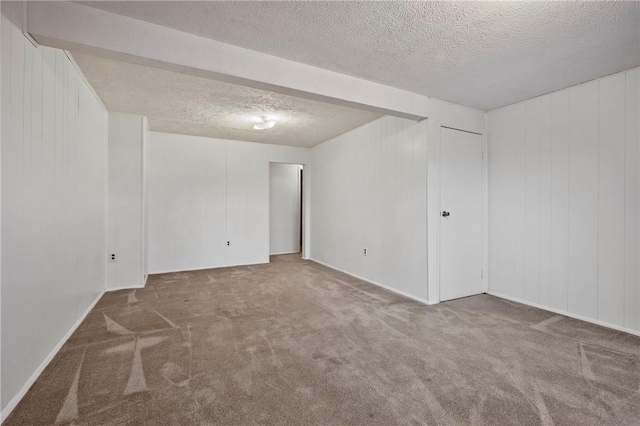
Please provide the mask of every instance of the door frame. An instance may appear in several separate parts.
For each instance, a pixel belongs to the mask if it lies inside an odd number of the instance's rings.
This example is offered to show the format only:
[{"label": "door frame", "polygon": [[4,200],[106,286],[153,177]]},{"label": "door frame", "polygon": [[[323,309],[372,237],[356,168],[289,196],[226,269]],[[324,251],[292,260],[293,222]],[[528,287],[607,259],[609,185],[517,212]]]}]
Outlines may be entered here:
[{"label": "door frame", "polygon": [[[306,260],[310,259],[309,255],[310,251],[310,193],[309,162],[304,163],[300,162],[268,161],[269,170],[271,164],[283,164],[301,166],[301,172],[298,176],[298,181],[300,186],[299,190],[301,197],[300,203],[301,212],[300,210],[301,221],[300,238],[302,242],[301,249],[301,258]],[[267,222],[269,225],[267,235],[267,245],[269,248],[271,231],[270,222],[270,202],[267,211]],[[267,197],[270,201],[270,175],[267,184]],[[268,259],[269,264],[271,255],[269,249]],[[301,179],[301,176],[304,176],[304,183]]]},{"label": "door frame", "polygon": [[482,228],[482,269],[481,273],[482,293],[488,293],[488,167],[487,132],[480,133],[474,129],[469,129],[459,125],[446,125],[436,119],[432,119],[428,134],[430,140],[428,144],[428,180],[427,185],[428,191],[427,214],[428,244],[428,300],[430,304],[440,303],[441,283],[440,277],[441,261],[440,249],[441,233],[441,207],[440,203],[441,193],[441,154],[442,128],[474,134],[481,136],[483,145],[482,150],[483,154],[482,165],[482,211],[483,215]]}]

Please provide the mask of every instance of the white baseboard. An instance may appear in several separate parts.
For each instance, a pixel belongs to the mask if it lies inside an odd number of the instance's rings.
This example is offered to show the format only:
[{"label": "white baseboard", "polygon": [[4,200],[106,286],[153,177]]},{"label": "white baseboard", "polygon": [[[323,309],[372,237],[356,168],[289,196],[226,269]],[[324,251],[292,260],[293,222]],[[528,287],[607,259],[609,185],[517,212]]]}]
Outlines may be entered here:
[{"label": "white baseboard", "polygon": [[500,298],[508,300],[530,306],[565,316],[594,324],[619,331],[625,332],[633,335],[640,336],[640,331],[627,328],[580,315],[542,305],[535,303],[526,301],[518,298],[505,295],[492,291],[488,291],[487,294]]},{"label": "white baseboard", "polygon": [[[217,269],[244,266],[261,265],[271,263],[268,261],[263,261],[259,262],[245,263],[224,265],[212,266],[201,267],[186,269],[169,270],[156,272],[149,272],[149,275],[165,274],[174,273],[189,272],[206,270],[211,269]],[[128,288],[133,288],[131,287],[125,287]]]},{"label": "white baseboard", "polygon": [[149,272],[149,275],[155,275],[164,274],[177,273],[186,272],[199,271],[211,269],[215,269],[229,267],[226,265],[220,265],[218,266],[209,266],[192,268],[184,269],[174,269],[155,271]]},{"label": "white baseboard", "polygon": [[371,280],[349,272],[312,258],[307,259],[317,263],[337,271],[344,273],[353,277],[382,288],[391,292],[413,300],[421,303],[427,305],[434,305],[440,302],[432,302],[427,300],[410,294],[400,290],[395,289],[386,285]]},{"label": "white baseboard", "polygon": [[109,288],[105,288],[105,292],[110,292],[124,290],[130,290],[141,289],[145,287],[145,285],[141,285],[139,286],[126,286]]},{"label": "white baseboard", "polygon": [[4,422],[38,378],[69,338],[75,331],[104,294],[103,290],[87,308],[84,312],[44,360],[33,373],[18,393],[12,398],[4,409],[0,412],[0,423]]},{"label": "white baseboard", "polygon": [[282,255],[295,254],[302,253],[299,250],[297,251],[292,251],[276,253],[270,253],[270,256],[277,256]]}]

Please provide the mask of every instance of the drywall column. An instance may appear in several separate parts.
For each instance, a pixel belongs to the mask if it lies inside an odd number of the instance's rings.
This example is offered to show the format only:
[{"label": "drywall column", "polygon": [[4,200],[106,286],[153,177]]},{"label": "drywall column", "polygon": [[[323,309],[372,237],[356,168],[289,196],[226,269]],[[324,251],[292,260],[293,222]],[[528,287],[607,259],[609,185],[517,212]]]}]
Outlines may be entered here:
[{"label": "drywall column", "polygon": [[144,287],[146,276],[146,194],[146,147],[148,128],[145,116],[117,113],[109,113],[109,209],[108,238],[109,256],[107,272],[107,289]]},{"label": "drywall column", "polygon": [[293,164],[270,163],[269,204],[270,255],[296,253],[300,251],[300,176],[301,166]]}]

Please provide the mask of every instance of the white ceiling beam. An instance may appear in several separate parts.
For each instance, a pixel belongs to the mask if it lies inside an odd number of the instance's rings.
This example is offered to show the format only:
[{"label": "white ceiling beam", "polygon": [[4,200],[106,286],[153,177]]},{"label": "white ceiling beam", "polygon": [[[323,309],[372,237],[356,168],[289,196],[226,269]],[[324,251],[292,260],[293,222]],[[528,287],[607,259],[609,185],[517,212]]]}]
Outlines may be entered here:
[{"label": "white ceiling beam", "polygon": [[429,98],[422,95],[231,45],[158,25],[70,2],[28,2],[27,31],[40,44],[53,47],[192,75],[338,105],[353,107],[383,114],[418,120],[428,117]]}]

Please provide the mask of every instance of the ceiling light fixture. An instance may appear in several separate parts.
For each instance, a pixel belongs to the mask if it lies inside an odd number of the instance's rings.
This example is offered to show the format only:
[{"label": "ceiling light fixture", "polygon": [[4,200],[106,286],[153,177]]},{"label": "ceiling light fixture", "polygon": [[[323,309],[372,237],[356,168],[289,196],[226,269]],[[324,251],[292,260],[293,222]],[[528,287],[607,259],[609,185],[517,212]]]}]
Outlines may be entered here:
[{"label": "ceiling light fixture", "polygon": [[267,130],[272,128],[275,126],[276,122],[275,120],[269,120],[268,117],[261,117],[261,122],[254,124],[253,129],[258,130]]}]

